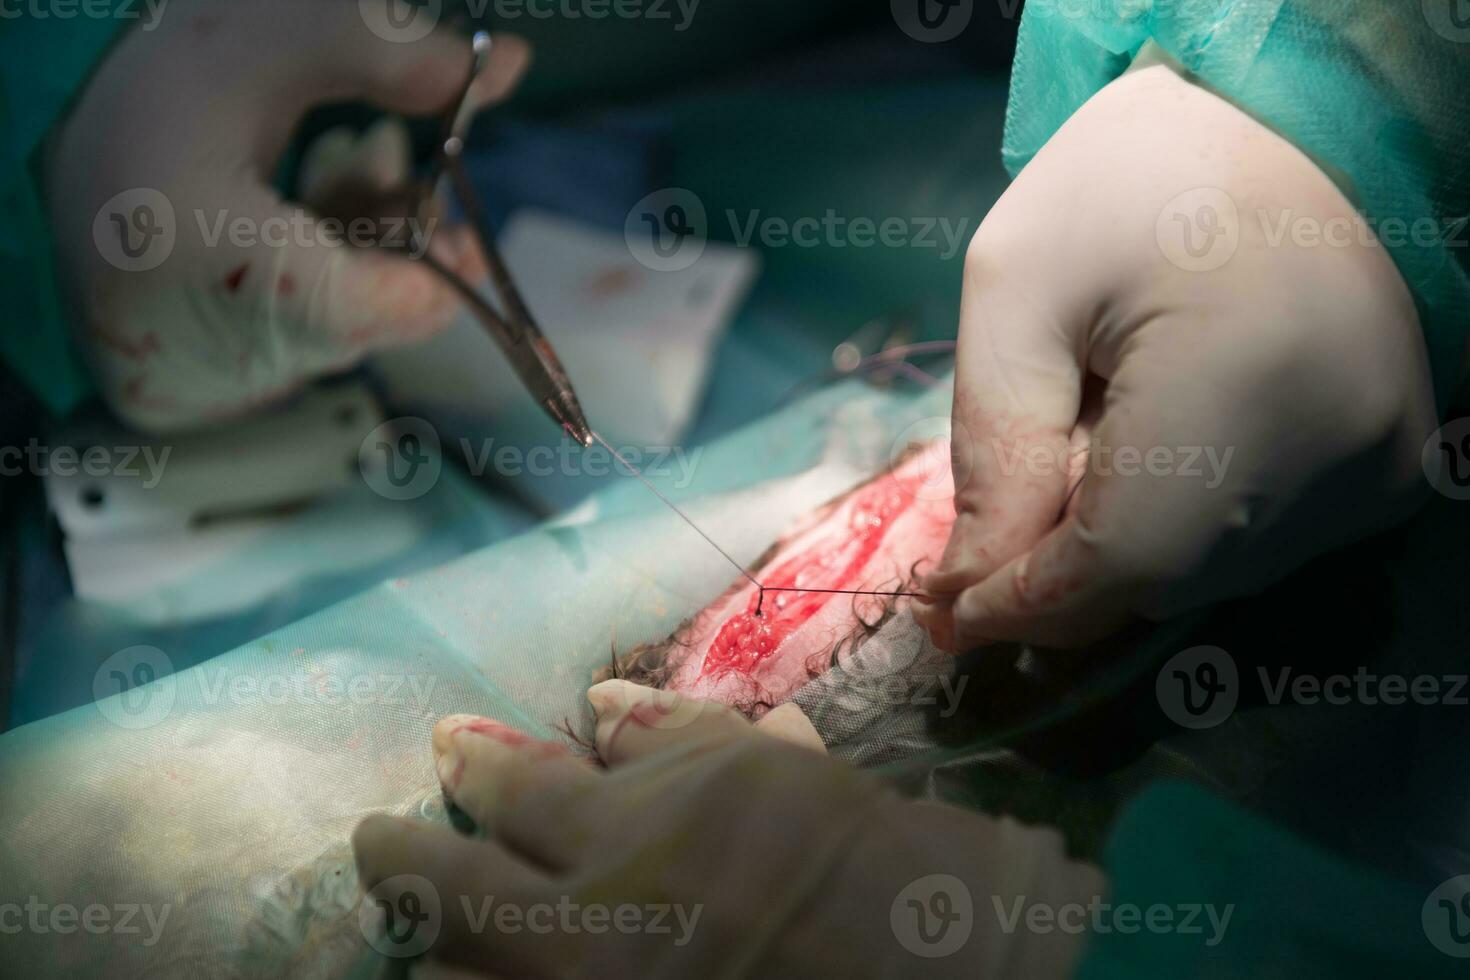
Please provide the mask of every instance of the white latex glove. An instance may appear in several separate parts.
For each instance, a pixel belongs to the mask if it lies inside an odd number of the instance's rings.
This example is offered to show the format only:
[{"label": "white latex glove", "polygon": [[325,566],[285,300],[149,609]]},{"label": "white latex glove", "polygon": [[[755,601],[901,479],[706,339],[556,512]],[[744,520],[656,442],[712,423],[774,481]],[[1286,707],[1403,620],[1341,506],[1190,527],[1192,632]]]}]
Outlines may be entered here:
[{"label": "white latex glove", "polygon": [[[426,951],[436,962],[503,976],[616,978],[894,976],[1057,978],[1067,976],[1082,947],[1082,935],[1004,929],[993,900],[1011,910],[1019,895],[1032,904],[1088,903],[1104,886],[1095,868],[1065,860],[1056,834],[949,808],[907,803],[858,770],[825,758],[815,733],[794,705],[779,707],[754,728],[732,710],[610,680],[588,692],[598,716],[597,746],[610,771],[599,772],[555,744],[537,742],[488,720],[456,715],[441,722],[433,733],[438,772],[447,792],[484,830],[483,840],[424,822],[373,816],[360,825],[354,839],[360,875],[370,901],[415,914],[433,940]],[[657,907],[666,931],[583,928],[585,910],[638,908],[646,925]],[[546,906],[577,910],[539,933]],[[495,922],[498,905],[518,910],[521,924]],[[931,875],[949,875],[937,900]]]},{"label": "white latex glove", "polygon": [[[1424,489],[1419,452],[1436,423],[1426,350],[1413,301],[1387,251],[1375,244],[1340,189],[1298,149],[1226,102],[1157,63],[1124,75],[1080,108],[1017,178],[978,230],[966,259],[953,418],[958,520],[940,565],[923,586],[945,600],[915,609],[939,645],[960,651],[1002,640],[1072,648],[1097,639],[1135,617],[1157,618],[1258,590],[1308,559],[1402,519]],[[1315,226],[1338,243],[1303,246]],[[1283,217],[1290,231],[1275,242]]]},{"label": "white latex glove", "polygon": [[[454,294],[427,267],[404,258],[344,244],[298,204],[281,200],[269,184],[303,114],[322,103],[362,100],[406,116],[438,114],[453,100],[472,62],[468,39],[443,28],[414,43],[386,40],[369,28],[357,4],[326,0],[176,0],[152,31],[131,30],[105,59],[50,145],[47,193],[65,296],[103,395],[124,419],[145,430],[175,430],[230,416],[286,394],[314,375],[350,366],[369,350],[415,342],[449,325],[459,306]],[[400,185],[410,166],[402,124],[377,127],[356,144],[341,133],[329,134],[310,155],[303,181],[318,195],[349,172],[381,189]],[[499,35],[474,97],[483,106],[507,96],[529,62],[529,47],[517,37]],[[464,229],[439,229],[432,247],[440,259],[476,282],[484,262]],[[361,237],[409,240],[391,221],[360,225]],[[127,225],[131,255],[123,250],[120,222]]]}]

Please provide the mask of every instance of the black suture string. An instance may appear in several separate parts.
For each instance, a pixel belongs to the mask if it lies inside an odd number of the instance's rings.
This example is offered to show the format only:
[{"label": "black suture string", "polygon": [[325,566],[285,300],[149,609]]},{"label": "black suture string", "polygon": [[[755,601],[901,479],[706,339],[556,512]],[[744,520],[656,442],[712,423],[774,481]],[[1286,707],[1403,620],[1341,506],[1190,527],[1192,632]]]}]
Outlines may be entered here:
[{"label": "black suture string", "polygon": [[923,594],[904,591],[886,591],[777,587],[767,587],[739,563],[704,531],[680,508],[665,495],[635,466],[623,456],[596,431],[591,431],[592,438],[604,448],[664,504],[676,514],[758,589],[756,616],[761,617],[765,592],[807,592],[825,594],[864,595],[872,596],[926,598]]}]

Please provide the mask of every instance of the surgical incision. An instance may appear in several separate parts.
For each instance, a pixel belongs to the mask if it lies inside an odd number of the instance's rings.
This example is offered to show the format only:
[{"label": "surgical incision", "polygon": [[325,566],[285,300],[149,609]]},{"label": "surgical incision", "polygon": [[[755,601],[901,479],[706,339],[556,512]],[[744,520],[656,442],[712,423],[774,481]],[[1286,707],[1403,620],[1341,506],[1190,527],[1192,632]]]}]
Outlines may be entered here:
[{"label": "surgical incision", "polygon": [[763,589],[745,577],[662,641],[637,647],[616,662],[606,674],[702,700],[723,702],[756,717],[791,698],[801,686],[847,656],[909,599],[896,593],[910,592],[921,565],[938,561],[955,517],[947,442],[932,442],[907,452],[891,469],[815,511],[770,548],[751,571]]}]

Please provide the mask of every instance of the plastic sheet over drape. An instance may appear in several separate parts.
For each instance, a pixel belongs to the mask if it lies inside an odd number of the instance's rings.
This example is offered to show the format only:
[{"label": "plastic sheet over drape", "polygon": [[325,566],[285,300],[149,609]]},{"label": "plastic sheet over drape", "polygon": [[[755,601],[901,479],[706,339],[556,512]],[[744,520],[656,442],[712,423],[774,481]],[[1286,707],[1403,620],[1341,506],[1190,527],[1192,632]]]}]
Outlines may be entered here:
[{"label": "plastic sheet over drape", "polygon": [[[350,831],[370,811],[443,816],[429,745],[430,727],[446,713],[478,712],[547,738],[563,723],[590,734],[584,691],[614,649],[662,636],[729,585],[734,570],[632,479],[577,512],[587,522],[547,527],[428,572],[395,581],[192,669],[168,673],[168,651],[122,651],[99,672],[99,690],[117,690],[111,673],[154,682],[0,736],[0,877],[7,900],[47,907],[132,906],[163,920],[159,931],[72,933],[30,928],[6,939],[6,969],[19,975],[198,976],[342,975],[375,959],[357,923],[358,891],[349,848]],[[915,400],[850,388],[822,394],[723,442],[700,457],[693,488],[667,488],[677,496],[717,493],[691,507],[698,522],[741,561],[752,561],[791,521],[887,465],[899,435],[912,421],[948,416],[946,388]]]}]

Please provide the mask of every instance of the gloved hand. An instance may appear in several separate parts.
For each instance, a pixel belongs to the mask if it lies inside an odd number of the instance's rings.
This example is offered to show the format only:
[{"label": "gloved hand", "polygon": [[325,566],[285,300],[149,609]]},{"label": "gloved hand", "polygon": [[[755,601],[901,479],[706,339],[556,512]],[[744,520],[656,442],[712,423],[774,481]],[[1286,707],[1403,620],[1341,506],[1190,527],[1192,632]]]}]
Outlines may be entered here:
[{"label": "gloved hand", "polygon": [[[349,366],[370,350],[415,342],[452,323],[459,304],[451,290],[421,262],[343,243],[376,240],[407,243],[406,227],[373,214],[336,216],[369,219],[354,226],[324,224],[298,204],[281,200],[269,183],[302,115],[320,103],[363,100],[407,116],[440,113],[452,102],[472,63],[469,40],[442,28],[417,41],[390,40],[370,28],[358,4],[312,0],[179,0],[151,31],[133,30],[119,40],[50,142],[47,190],[64,294],[103,395],[123,418],[144,430],[175,430],[237,413],[285,394],[317,374]],[[303,181],[321,194],[349,172],[383,190],[401,185],[409,167],[406,130],[380,125],[355,146],[341,133],[329,134],[308,160]],[[529,47],[515,36],[496,36],[489,65],[473,93],[482,106],[510,93],[529,61]],[[431,245],[438,258],[474,282],[483,277],[483,260],[465,229],[438,229]]]},{"label": "gloved hand", "polygon": [[[821,742],[794,704],[778,708],[754,728],[732,710],[610,680],[588,692],[598,716],[596,746],[611,771],[600,773],[556,744],[535,741],[486,719],[454,716],[437,725],[432,743],[445,792],[484,830],[485,839],[472,839],[431,823],[378,816],[364,821],[354,839],[360,876],[373,901],[425,913],[438,908],[430,954],[438,963],[502,975],[545,977],[925,976],[1064,977],[1081,949],[1080,934],[1005,931],[993,903],[1085,904],[1103,888],[1098,871],[1064,859],[1057,835],[944,807],[905,803],[877,781],[814,750]],[[591,929],[595,909],[604,910],[599,931]],[[502,923],[494,918],[499,906],[513,907]]]},{"label": "gloved hand", "polygon": [[1428,487],[1421,474],[1420,451],[1436,424],[1426,350],[1413,301],[1394,264],[1332,181],[1289,142],[1164,64],[1152,64],[1127,73],[1086,103],[1024,169],[978,230],[967,255],[955,385],[953,456],[958,519],[940,564],[922,585],[941,599],[915,613],[941,647],[964,650],[1003,640],[1070,648],[1096,640],[1134,617],[1159,618],[1266,586],[1309,558],[1401,520]]}]

